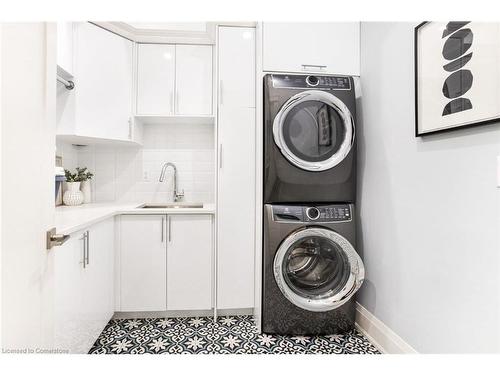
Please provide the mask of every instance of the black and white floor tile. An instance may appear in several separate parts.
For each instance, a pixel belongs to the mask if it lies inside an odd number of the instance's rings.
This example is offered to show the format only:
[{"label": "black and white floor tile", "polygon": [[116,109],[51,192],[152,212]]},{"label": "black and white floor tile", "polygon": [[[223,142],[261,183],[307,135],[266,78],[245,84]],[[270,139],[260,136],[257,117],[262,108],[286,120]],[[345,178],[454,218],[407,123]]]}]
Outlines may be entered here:
[{"label": "black and white floor tile", "polygon": [[306,336],[285,336],[258,334],[252,316],[221,316],[215,323],[211,317],[156,318],[138,319],[117,319],[110,321],[90,350],[89,354],[246,354],[379,354],[378,350],[360,333],[354,330],[344,335]]}]

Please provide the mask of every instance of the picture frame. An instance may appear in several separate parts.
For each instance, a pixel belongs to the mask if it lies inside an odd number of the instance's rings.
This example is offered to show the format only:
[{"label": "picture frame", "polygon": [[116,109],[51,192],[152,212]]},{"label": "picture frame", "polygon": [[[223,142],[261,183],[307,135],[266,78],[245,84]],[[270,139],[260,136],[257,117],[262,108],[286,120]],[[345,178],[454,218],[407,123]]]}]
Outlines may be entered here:
[{"label": "picture frame", "polygon": [[415,137],[421,137],[427,135],[500,122],[500,90],[497,89],[500,85],[500,23],[462,21],[434,22],[424,21],[414,28],[415,128]]}]

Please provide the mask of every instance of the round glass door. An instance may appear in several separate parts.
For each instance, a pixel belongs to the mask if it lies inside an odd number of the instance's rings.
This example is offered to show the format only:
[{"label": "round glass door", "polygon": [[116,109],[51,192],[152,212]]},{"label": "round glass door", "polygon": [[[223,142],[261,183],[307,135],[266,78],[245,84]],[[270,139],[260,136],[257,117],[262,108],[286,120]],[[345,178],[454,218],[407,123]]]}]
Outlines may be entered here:
[{"label": "round glass door", "polygon": [[273,134],[275,142],[283,154],[291,163],[300,168],[311,171],[321,171],[329,169],[340,163],[347,155],[351,149],[354,142],[355,131],[353,118],[349,110],[341,100],[325,91],[310,90],[295,95],[286,102],[275,117],[273,125]]},{"label": "round glass door", "polygon": [[310,311],[327,311],[335,308],[346,302],[360,287],[364,278],[364,268],[360,258],[352,246],[344,237],[333,231],[325,228],[310,227],[293,233],[282,243],[276,254],[274,262],[274,271],[275,279],[280,289],[287,299],[297,306]]}]

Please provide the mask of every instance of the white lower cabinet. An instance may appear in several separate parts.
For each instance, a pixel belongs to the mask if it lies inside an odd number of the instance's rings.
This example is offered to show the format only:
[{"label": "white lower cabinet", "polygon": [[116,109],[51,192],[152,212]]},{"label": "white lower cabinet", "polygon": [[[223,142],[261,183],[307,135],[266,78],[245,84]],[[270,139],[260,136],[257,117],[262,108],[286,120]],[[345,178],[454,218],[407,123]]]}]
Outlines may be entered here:
[{"label": "white lower cabinet", "polygon": [[54,263],[54,347],[63,350],[68,350],[72,353],[83,353],[87,349],[86,338],[81,334],[85,332],[84,316],[85,314],[83,310],[84,306],[83,296],[84,284],[84,274],[85,270],[83,267],[85,248],[84,231],[71,234],[71,237],[63,246],[55,248]]},{"label": "white lower cabinet", "polygon": [[85,304],[84,308],[87,318],[87,334],[95,341],[106,325],[114,314],[114,219],[111,218],[89,228],[88,233],[88,239],[87,264],[84,276],[84,284],[85,284],[83,297]]},{"label": "white lower cabinet", "polygon": [[167,310],[208,310],[212,308],[213,285],[212,278],[213,269],[212,232],[212,217],[208,215],[168,215],[167,269]]},{"label": "white lower cabinet", "polygon": [[109,219],[91,226],[85,230],[73,233],[68,241],[62,246],[54,249],[54,283],[55,287],[54,292],[54,347],[63,350],[68,350],[72,353],[87,353],[112,316],[114,311],[113,307],[114,297],[114,219]]},{"label": "white lower cabinet", "polygon": [[121,215],[120,223],[120,296],[119,311],[125,312],[140,311],[189,310],[208,310],[212,308],[213,271],[212,216],[207,214],[193,215],[157,215],[145,214],[143,215]]},{"label": "white lower cabinet", "polygon": [[126,312],[131,311],[166,311],[166,215],[121,215],[120,231],[120,311]]}]

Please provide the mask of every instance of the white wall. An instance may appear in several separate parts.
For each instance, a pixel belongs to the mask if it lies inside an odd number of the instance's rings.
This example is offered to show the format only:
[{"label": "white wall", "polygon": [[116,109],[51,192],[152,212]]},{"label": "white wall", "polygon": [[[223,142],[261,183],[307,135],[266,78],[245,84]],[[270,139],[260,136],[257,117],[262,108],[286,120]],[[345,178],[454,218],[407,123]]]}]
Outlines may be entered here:
[{"label": "white wall", "polygon": [[202,124],[163,124],[159,125],[145,125],[144,130],[143,147],[135,147],[104,145],[78,147],[58,142],[58,153],[62,155],[64,168],[87,167],[95,174],[93,181],[94,201],[99,202],[116,201],[139,202],[159,202],[172,201],[173,191],[173,171],[169,167],[164,183],[158,181],[163,163],[172,162],[177,166],[178,188],[185,191],[185,201],[211,203],[215,202],[215,168],[214,129],[212,125]]},{"label": "white wall", "polygon": [[361,78],[363,94],[359,128],[359,166],[358,207],[360,215],[358,247],[363,254],[368,276],[359,295],[359,302],[421,353],[464,352],[500,352],[500,312],[499,307],[500,285],[500,215],[499,190],[496,186],[496,159],[500,152],[500,125],[484,126],[416,139],[414,135],[413,23],[361,23]]}]

